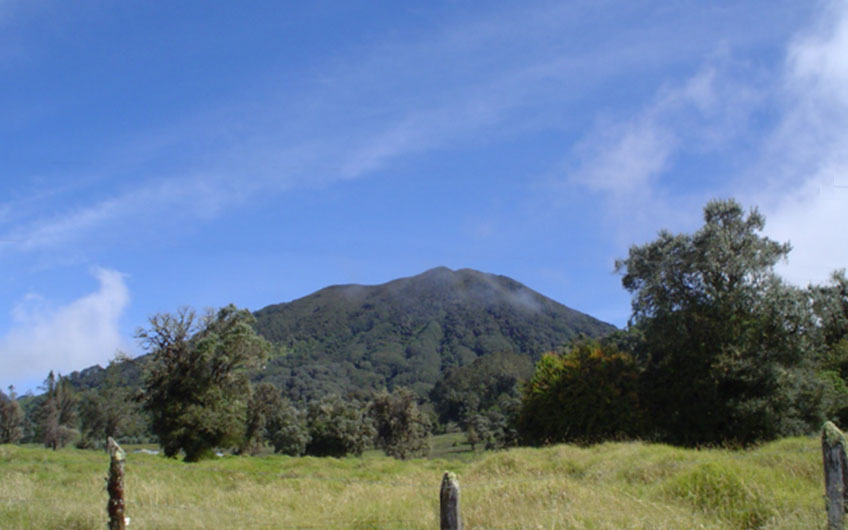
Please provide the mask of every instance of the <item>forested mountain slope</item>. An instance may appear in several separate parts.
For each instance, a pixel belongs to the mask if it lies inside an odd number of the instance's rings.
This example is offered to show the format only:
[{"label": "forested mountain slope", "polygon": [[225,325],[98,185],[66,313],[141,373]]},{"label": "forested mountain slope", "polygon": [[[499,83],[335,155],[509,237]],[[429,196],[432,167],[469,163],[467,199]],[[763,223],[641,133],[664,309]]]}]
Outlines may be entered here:
[{"label": "forested mountain slope", "polygon": [[344,393],[353,390],[407,385],[422,393],[428,391],[447,368],[469,364],[480,356],[497,352],[511,352],[537,359],[544,352],[560,346],[579,333],[597,337],[613,331],[614,327],[556,302],[509,278],[466,269],[455,271],[441,267],[419,275],[374,286],[348,285],[328,287],[296,301],[269,306],[256,312],[258,332],[274,343],[281,345],[283,354],[272,360],[259,379],[278,383],[293,399],[304,399],[328,392]]}]

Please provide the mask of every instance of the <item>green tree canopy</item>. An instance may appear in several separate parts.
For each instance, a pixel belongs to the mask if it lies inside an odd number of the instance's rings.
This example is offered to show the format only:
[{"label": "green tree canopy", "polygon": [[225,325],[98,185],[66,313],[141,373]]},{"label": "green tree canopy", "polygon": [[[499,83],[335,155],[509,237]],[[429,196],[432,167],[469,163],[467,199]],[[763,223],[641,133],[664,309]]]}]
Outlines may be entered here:
[{"label": "green tree canopy", "polygon": [[582,338],[577,340],[562,354],[553,352],[545,354],[537,364],[533,376],[525,387],[518,419],[518,434],[524,442],[534,445],[563,442],[592,443],[614,438],[629,437],[639,434],[641,426],[641,412],[638,399],[638,381],[639,371],[633,358],[610,343],[603,343],[593,339]]},{"label": "green tree canopy", "polygon": [[345,400],[336,395],[330,395],[309,403],[307,413],[307,421],[310,439],[306,447],[306,453],[315,456],[331,456],[340,457],[349,454],[359,456],[372,441],[375,433],[374,429],[367,415],[365,406],[355,400],[349,399]]},{"label": "green tree canopy", "polygon": [[828,419],[835,421],[840,425],[848,425],[848,279],[844,270],[834,271],[829,284],[810,287],[819,328],[822,346],[820,363],[821,375],[827,386],[826,399]]},{"label": "green tree canopy", "polygon": [[77,442],[77,447],[84,448],[105,447],[107,438],[138,440],[147,429],[146,421],[141,412],[139,403],[134,398],[138,389],[126,383],[121,376],[126,365],[135,362],[124,356],[119,356],[111,362],[103,372],[103,377],[100,385],[79,391],[78,411],[80,422],[81,439]]},{"label": "green tree canopy", "polygon": [[23,435],[24,412],[17,400],[17,397],[13,386],[9,386],[9,395],[7,395],[0,391],[0,444],[13,443],[18,443]]},{"label": "green tree canopy", "polygon": [[815,327],[809,295],[784,283],[773,271],[774,266],[790,252],[789,244],[779,243],[761,235],[766,219],[755,209],[748,213],[734,200],[709,201],[704,210],[704,226],[693,234],[660,233],[655,241],[631,247],[627,258],[616,262],[616,270],[623,272],[622,285],[633,294],[631,324],[639,329],[644,339],[638,350],[640,360],[645,366],[642,389],[648,411],[660,438],[676,443],[691,444],[731,442],[744,443],[804,432],[820,422],[820,386],[814,375],[808,330]]},{"label": "green tree canopy", "polygon": [[77,421],[77,397],[67,379],[59,374],[57,378],[51,370],[42,387],[45,391],[44,398],[36,410],[35,417],[37,428],[37,438],[47,447],[55,450],[65,446],[78,436],[80,432],[76,429]]},{"label": "green tree canopy", "polygon": [[376,446],[383,449],[387,455],[397,458],[404,459],[414,456],[425,456],[429,451],[428,441],[431,428],[429,417],[418,408],[417,395],[409,389],[404,387],[398,387],[391,393],[383,391],[375,395],[370,405],[370,414],[373,419],[376,432]]},{"label": "green tree canopy", "polygon": [[250,395],[247,370],[261,366],[268,354],[270,345],[255,333],[252,326],[254,319],[250,312],[229,305],[198,320],[193,310],[184,307],[175,314],[157,314],[150,318],[150,328],[137,331],[137,337],[153,357],[144,386],[144,407],[150,413],[152,429],[167,456],[172,457],[183,451],[186,461],[195,461],[207,456],[217,447],[237,447],[242,445],[247,421],[247,401]]}]

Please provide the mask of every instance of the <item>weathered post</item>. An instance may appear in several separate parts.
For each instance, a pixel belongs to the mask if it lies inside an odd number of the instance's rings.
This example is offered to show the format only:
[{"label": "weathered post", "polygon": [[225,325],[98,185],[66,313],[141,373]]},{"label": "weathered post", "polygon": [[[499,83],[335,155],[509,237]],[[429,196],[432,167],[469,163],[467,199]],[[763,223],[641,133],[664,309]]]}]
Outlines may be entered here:
[{"label": "weathered post", "polygon": [[124,452],[112,437],[107,438],[107,446],[110,457],[110,462],[109,475],[107,479],[107,489],[109,496],[109,500],[107,506],[107,510],[109,517],[109,530],[125,530],[126,526],[125,511],[124,488],[124,465],[126,456]]},{"label": "weathered post", "polygon": [[459,502],[460,496],[460,488],[455,474],[451,472],[446,472],[443,477],[440,492],[440,514],[441,530],[462,530],[462,525]]},{"label": "weathered post", "polygon": [[828,521],[828,528],[832,530],[844,530],[844,516],[848,502],[848,455],[846,451],[848,444],[844,435],[833,423],[828,421],[823,427],[822,434],[822,446],[826,493],[826,506]]}]

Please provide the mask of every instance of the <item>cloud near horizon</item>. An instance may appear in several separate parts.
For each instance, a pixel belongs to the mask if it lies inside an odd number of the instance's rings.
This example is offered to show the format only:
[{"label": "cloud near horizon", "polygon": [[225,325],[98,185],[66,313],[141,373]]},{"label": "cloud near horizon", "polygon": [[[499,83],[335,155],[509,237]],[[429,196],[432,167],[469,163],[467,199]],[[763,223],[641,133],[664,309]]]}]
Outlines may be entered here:
[{"label": "cloud near horizon", "polygon": [[118,351],[126,347],[119,331],[119,321],[130,301],[130,295],[122,273],[113,270],[98,268],[92,271],[99,282],[99,289],[61,307],[50,308],[48,302],[38,295],[30,294],[12,310],[13,326],[0,340],[0,357],[6,382],[43,379],[50,370],[64,373],[107,362]]}]

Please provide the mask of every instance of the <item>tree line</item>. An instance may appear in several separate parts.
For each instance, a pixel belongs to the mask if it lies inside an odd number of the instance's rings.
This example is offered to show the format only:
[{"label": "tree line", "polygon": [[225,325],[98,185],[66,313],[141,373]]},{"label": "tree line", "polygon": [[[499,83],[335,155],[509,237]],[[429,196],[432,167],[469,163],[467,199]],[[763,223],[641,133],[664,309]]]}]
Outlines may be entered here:
[{"label": "tree line", "polygon": [[51,373],[30,413],[24,414],[13,393],[0,395],[0,442],[14,442],[26,436],[55,448],[74,440],[82,447],[95,445],[106,436],[152,434],[167,456],[183,455],[189,462],[200,459],[223,447],[246,455],[270,449],[283,454],[334,456],[360,453],[372,445],[399,459],[426,454],[430,432],[461,428],[472,447],[490,449],[519,444],[536,445],[563,442],[592,443],[606,440],[636,438],[682,445],[745,445],[816,430],[826,418],[848,425],[848,278],[843,270],[834,272],[829,283],[802,288],[784,282],[774,268],[789,255],[790,245],[762,236],[766,219],[755,209],[746,212],[735,200],[714,200],[705,205],[703,226],[690,235],[660,231],[656,240],[629,248],[628,256],[615,262],[624,287],[632,296],[632,314],[627,327],[601,339],[579,338],[533,363],[528,356],[495,351],[447,370],[430,391],[423,395],[401,386],[390,391],[331,394],[296,403],[286,398],[285,389],[251,380],[267,362],[272,346],[255,332],[253,314],[231,306],[200,316],[190,309],[153,316],[137,336],[149,354],[142,388],[132,388],[118,367],[134,361],[120,358],[106,370],[107,384],[78,393]]},{"label": "tree line", "polygon": [[632,314],[627,328],[599,341],[582,340],[561,352],[544,355],[524,390],[522,406],[516,420],[525,442],[535,444],[565,441],[589,442],[620,438],[640,438],[687,446],[716,445],[744,446],[778,437],[805,434],[818,429],[826,418],[845,425],[848,420],[848,282],[844,270],[833,272],[830,283],[802,288],[786,283],[773,269],[790,254],[790,244],[776,242],[762,235],[766,219],[755,209],[747,212],[735,200],[713,200],[704,207],[704,225],[693,234],[674,234],[662,230],[655,241],[630,247],[628,257],[615,262],[624,287],[632,294]]},{"label": "tree line", "polygon": [[31,414],[25,414],[12,389],[9,396],[0,393],[0,443],[39,442],[55,450],[71,443],[81,448],[101,447],[107,437],[138,442],[156,440],[167,457],[183,456],[189,463],[211,456],[219,448],[252,455],[270,447],[279,454],[327,456],[361,455],[366,448],[376,447],[400,459],[428,453],[427,439],[431,431],[430,417],[418,408],[418,397],[404,386],[362,397],[330,395],[298,406],[283,398],[280,390],[268,383],[251,384],[249,376],[261,367],[272,347],[254,331],[252,313],[230,306],[199,316],[188,307],[173,314],[157,314],[150,318],[150,326],[136,332],[141,344],[151,353],[141,389],[120,376],[128,371],[122,367],[134,360],[117,358],[106,371],[106,381],[94,388],[76,392],[67,377],[56,377],[52,371],[43,384],[44,393],[30,401]]}]

